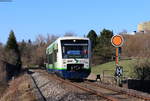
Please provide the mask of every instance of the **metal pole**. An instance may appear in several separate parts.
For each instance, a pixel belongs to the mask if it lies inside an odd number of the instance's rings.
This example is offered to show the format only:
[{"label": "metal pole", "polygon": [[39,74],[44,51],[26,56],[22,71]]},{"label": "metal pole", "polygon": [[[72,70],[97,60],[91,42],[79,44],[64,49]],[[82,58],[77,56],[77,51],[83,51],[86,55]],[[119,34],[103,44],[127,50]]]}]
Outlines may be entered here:
[{"label": "metal pole", "polygon": [[119,63],[118,60],[119,62],[119,56],[118,52],[119,48],[116,48],[116,65],[120,64]]}]

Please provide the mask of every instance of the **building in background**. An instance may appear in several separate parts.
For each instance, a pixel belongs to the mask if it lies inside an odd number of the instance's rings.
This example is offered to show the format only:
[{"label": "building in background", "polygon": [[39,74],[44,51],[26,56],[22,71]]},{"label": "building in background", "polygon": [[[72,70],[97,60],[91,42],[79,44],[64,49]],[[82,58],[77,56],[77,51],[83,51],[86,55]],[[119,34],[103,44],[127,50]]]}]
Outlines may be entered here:
[{"label": "building in background", "polygon": [[150,32],[150,21],[146,22],[145,22],[138,24],[138,32]]}]

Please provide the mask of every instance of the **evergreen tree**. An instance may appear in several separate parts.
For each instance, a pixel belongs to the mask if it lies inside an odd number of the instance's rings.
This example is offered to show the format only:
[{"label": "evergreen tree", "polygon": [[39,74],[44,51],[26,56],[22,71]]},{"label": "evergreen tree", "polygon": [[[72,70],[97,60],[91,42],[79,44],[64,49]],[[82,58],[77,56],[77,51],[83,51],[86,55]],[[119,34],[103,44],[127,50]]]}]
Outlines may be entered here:
[{"label": "evergreen tree", "polygon": [[[8,57],[7,58],[9,59],[7,59],[9,63],[13,64],[13,66],[14,64],[16,68],[15,69],[16,71],[15,72],[19,73],[21,69],[21,65],[22,65],[20,53],[18,44],[17,43],[16,38],[14,34],[13,30],[11,30],[9,36],[7,43],[5,47],[5,51],[6,50],[8,54],[12,54]],[[12,61],[14,62],[9,62]]]},{"label": "evergreen tree", "polygon": [[90,30],[87,36],[91,41],[92,45],[92,49],[96,46],[97,42],[97,37],[98,39],[96,32],[94,30]]},{"label": "evergreen tree", "polygon": [[29,38],[28,43],[29,44],[30,44],[31,46],[32,42]]},{"label": "evergreen tree", "polygon": [[113,32],[109,30],[105,29],[103,29],[100,33],[99,40],[101,45],[103,46],[107,46],[108,47],[112,46],[111,43],[111,39],[113,35]]},{"label": "evergreen tree", "polygon": [[114,48],[111,43],[111,39],[113,35],[113,32],[109,30],[105,29],[104,29],[100,32],[100,36],[98,38],[98,43],[95,49],[95,55],[96,55],[100,56],[103,61],[103,62],[107,62],[111,60],[115,52]]},{"label": "evergreen tree", "polygon": [[13,51],[18,52],[19,51],[18,46],[15,35],[14,34],[13,30],[11,30],[9,36],[6,46],[6,50],[15,50]]}]

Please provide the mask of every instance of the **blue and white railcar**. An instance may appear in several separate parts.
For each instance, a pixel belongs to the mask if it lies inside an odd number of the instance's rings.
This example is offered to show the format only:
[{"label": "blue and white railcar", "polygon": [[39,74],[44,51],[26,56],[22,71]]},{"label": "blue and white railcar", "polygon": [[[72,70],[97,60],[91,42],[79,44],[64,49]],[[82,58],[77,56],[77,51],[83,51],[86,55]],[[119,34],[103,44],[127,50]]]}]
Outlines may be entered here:
[{"label": "blue and white railcar", "polygon": [[71,79],[83,79],[87,77],[90,74],[91,70],[90,62],[91,54],[91,44],[89,39],[88,38],[74,37],[60,37],[62,38],[58,38],[57,40],[47,47],[46,52],[47,59],[46,68],[48,72],[53,72],[60,76],[64,78]]}]

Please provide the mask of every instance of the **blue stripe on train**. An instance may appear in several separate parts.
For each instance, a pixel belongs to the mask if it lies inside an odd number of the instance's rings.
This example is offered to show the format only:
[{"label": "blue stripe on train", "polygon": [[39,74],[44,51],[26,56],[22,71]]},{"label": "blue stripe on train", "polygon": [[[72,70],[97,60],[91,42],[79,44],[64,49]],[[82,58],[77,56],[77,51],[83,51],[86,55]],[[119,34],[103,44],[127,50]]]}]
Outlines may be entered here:
[{"label": "blue stripe on train", "polygon": [[79,72],[77,71],[72,72],[74,71],[61,70],[49,69],[47,69],[49,73],[50,72],[55,73],[60,76],[64,78],[71,79],[80,79],[88,77],[89,73],[90,75],[90,70],[83,70]]}]

